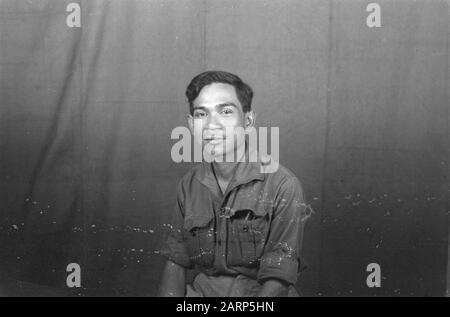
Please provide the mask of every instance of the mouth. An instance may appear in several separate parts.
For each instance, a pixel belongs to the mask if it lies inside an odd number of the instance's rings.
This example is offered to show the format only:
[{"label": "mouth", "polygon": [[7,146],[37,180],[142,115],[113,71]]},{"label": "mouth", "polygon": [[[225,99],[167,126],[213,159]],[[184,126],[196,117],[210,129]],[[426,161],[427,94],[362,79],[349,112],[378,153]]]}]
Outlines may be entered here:
[{"label": "mouth", "polygon": [[211,143],[219,143],[225,140],[225,138],[223,137],[210,137],[202,139],[206,142]]},{"label": "mouth", "polygon": [[225,139],[225,135],[222,134],[206,133],[204,135],[203,141],[207,144],[215,146],[221,144]]},{"label": "mouth", "polygon": [[210,142],[211,141],[220,141],[225,139],[225,136],[223,134],[215,133],[205,133],[203,136],[203,140],[206,141]]}]

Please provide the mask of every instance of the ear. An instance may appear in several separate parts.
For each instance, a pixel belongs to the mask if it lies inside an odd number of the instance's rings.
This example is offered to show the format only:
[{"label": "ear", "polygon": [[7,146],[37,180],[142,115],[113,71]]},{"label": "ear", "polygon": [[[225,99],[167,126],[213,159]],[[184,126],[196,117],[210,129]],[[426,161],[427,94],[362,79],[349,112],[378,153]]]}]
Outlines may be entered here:
[{"label": "ear", "polygon": [[250,112],[245,113],[245,129],[247,129],[255,126],[256,119],[256,115],[254,111],[252,110],[248,111]]},{"label": "ear", "polygon": [[192,115],[188,113],[187,115],[188,125],[192,135],[194,132],[194,120]]}]

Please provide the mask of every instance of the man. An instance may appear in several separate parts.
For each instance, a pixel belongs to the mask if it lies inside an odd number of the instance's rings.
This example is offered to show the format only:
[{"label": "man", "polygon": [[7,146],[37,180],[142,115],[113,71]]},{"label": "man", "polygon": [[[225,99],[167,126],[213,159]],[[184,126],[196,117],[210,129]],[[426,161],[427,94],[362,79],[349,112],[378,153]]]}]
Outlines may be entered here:
[{"label": "man", "polygon": [[[255,115],[251,108],[253,90],[236,75],[220,71],[209,71],[200,74],[193,79],[185,91],[191,109],[188,118],[189,127],[195,138],[212,158],[212,162],[201,162],[187,173],[178,185],[176,206],[171,231],[160,253],[168,259],[164,269],[158,296],[284,296],[297,294],[292,286],[296,282],[300,264],[300,251],[305,215],[303,192],[300,183],[292,173],[280,165],[276,171],[265,172],[264,167],[266,160],[249,161],[238,154],[249,155],[248,143],[237,135],[254,127]],[[196,269],[198,273],[191,285],[186,285],[186,269]],[[232,163],[225,157],[230,154],[235,158]]]}]

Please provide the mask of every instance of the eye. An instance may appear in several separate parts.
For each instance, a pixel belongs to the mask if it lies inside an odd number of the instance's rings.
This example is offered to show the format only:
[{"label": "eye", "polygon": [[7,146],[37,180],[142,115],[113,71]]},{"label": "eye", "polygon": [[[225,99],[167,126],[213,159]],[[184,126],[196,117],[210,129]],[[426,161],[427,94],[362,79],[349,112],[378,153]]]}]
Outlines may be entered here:
[{"label": "eye", "polygon": [[225,108],[222,110],[222,114],[226,115],[230,115],[234,113],[233,109],[231,108]]},{"label": "eye", "polygon": [[195,111],[194,114],[194,118],[202,118],[206,116],[206,113],[202,111]]}]

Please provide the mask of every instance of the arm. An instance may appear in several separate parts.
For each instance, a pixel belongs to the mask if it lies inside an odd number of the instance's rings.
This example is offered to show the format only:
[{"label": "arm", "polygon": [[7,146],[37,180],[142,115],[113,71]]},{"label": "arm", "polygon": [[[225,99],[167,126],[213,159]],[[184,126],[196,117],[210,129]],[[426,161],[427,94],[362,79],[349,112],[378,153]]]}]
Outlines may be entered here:
[{"label": "arm", "polygon": [[273,217],[271,221],[269,233],[261,260],[257,278],[263,285],[258,296],[287,296],[288,292],[288,286],[296,283],[300,260],[300,252],[304,221],[304,201],[303,192],[300,184],[296,178],[290,178],[282,184],[276,198],[274,206]]},{"label": "arm", "polygon": [[160,255],[166,258],[167,260],[162,273],[160,284],[157,295],[161,297],[170,297],[168,296],[180,297],[185,296],[186,280],[186,269],[191,267],[192,265],[184,243],[183,233],[182,233],[184,221],[184,210],[182,202],[184,201],[182,193],[181,182],[180,182],[177,189],[177,200],[172,217],[170,230],[164,244],[160,251]]},{"label": "arm", "polygon": [[266,281],[265,281],[262,287],[259,292],[258,291],[257,297],[276,297],[283,296],[283,297],[287,296],[288,292],[288,286],[287,284],[275,279],[270,279]]},{"label": "arm", "polygon": [[164,268],[160,285],[158,292],[158,297],[181,297],[185,296],[185,268],[169,260],[166,264]]}]

